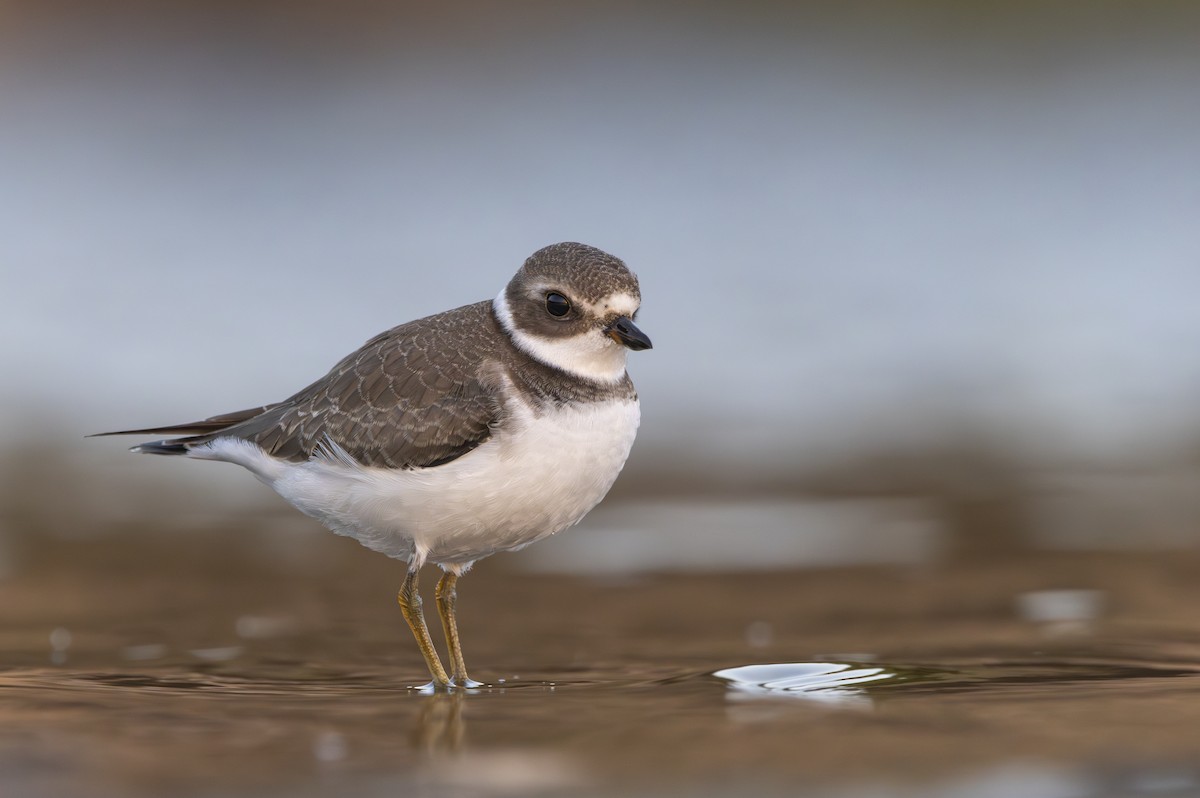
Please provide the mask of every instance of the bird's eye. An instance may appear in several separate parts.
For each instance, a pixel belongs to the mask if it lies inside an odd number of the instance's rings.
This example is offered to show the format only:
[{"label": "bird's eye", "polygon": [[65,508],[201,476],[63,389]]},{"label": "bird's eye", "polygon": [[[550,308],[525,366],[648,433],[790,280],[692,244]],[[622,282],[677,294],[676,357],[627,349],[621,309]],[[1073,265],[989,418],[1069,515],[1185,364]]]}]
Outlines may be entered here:
[{"label": "bird's eye", "polygon": [[546,306],[547,310],[552,316],[559,317],[563,317],[569,312],[571,307],[568,299],[559,293],[549,293],[546,297]]}]

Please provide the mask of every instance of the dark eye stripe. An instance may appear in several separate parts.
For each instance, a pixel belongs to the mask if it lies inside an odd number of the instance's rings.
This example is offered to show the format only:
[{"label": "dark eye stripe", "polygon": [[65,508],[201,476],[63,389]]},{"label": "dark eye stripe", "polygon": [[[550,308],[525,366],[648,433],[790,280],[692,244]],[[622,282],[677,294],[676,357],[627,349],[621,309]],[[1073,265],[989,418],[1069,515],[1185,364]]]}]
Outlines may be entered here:
[{"label": "dark eye stripe", "polygon": [[559,293],[551,292],[546,297],[546,306],[547,310],[552,316],[559,317],[563,317],[569,312],[571,307],[568,299]]}]

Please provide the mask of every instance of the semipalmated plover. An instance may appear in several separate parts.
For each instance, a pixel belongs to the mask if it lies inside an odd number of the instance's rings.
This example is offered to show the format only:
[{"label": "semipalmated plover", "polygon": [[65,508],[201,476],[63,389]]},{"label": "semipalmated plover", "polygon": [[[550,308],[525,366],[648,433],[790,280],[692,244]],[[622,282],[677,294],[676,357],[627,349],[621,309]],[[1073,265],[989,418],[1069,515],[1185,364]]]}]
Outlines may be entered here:
[{"label": "semipalmated plover", "polygon": [[[519,549],[575,524],[606,495],[628,457],[640,420],[639,398],[626,371],[626,351],[649,349],[652,342],[633,323],[641,301],[638,281],[621,260],[590,246],[563,242],[535,252],[494,300],[479,302],[401,325],[373,338],[315,382],[281,402],[186,424],[109,433],[183,436],[137,445],[131,451],[232,462],[245,467],[298,509],[365,546],[409,563],[398,601],[429,668],[434,688],[478,685],[467,676],[455,621],[456,581],[474,562],[495,552]],[[418,572],[428,562],[444,570],[435,592],[453,670],[448,675],[431,643],[418,594]]]}]

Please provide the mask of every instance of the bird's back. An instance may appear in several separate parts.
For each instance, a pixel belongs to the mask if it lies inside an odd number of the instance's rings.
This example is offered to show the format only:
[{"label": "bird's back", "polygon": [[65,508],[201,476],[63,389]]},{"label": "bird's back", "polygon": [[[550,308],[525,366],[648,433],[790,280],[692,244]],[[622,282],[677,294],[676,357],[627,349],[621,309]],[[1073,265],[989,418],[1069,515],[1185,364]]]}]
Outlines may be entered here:
[{"label": "bird's back", "polygon": [[395,468],[431,467],[454,459],[480,445],[490,434],[490,425],[501,410],[494,386],[479,374],[482,363],[504,359],[506,337],[498,331],[488,302],[480,302],[401,325],[378,335],[339,362],[324,377],[258,415],[206,437],[234,437],[258,445],[267,455],[296,463],[307,459],[322,446],[331,442],[361,465]]}]

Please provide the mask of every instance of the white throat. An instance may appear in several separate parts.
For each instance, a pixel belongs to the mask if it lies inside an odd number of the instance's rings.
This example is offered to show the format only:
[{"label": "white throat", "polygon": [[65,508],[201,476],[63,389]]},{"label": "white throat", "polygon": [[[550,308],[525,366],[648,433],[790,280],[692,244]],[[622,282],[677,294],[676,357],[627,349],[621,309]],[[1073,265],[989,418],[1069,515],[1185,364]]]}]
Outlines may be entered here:
[{"label": "white throat", "polygon": [[614,383],[625,377],[627,349],[597,329],[573,337],[554,340],[532,335],[516,328],[505,290],[502,290],[493,303],[494,310],[502,326],[512,338],[517,347],[535,359],[549,366],[593,382]]}]

